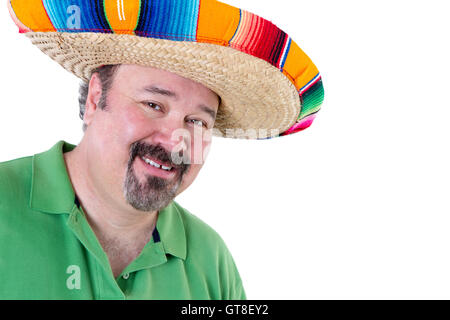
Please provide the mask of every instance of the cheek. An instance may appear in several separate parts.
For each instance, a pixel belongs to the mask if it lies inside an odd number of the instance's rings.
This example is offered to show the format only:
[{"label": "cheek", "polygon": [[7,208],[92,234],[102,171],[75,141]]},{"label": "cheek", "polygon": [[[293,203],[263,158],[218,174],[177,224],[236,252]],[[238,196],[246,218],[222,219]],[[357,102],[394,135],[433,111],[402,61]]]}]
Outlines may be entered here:
[{"label": "cheek", "polygon": [[118,114],[116,123],[117,125],[112,132],[115,132],[121,140],[128,141],[132,140],[141,133],[143,128],[145,128],[145,119],[136,112],[128,111],[128,108],[124,108],[123,111]]},{"label": "cheek", "polygon": [[211,135],[207,130],[202,132],[194,132],[191,139],[190,144],[190,156],[191,164],[198,165],[203,165],[206,160],[208,154],[210,149],[211,143]]},{"label": "cheek", "polygon": [[190,168],[188,172],[184,175],[178,194],[182,192],[193,183],[193,182],[198,175],[203,166],[210,148],[211,144],[211,135],[206,133],[200,134],[194,134],[190,136],[191,140],[189,146],[189,151],[190,159],[189,157]]},{"label": "cheek", "polygon": [[182,192],[191,185],[199,173],[201,168],[202,168],[202,165],[194,164],[192,164],[189,170],[189,172],[184,175],[182,182],[179,189],[178,190],[177,194],[179,194]]},{"label": "cheek", "polygon": [[[124,152],[128,153],[129,151],[132,144],[145,138],[148,133],[149,123],[148,119],[139,112],[136,108],[124,106],[124,107],[114,113],[109,124],[109,132],[110,138],[117,148]],[[127,161],[128,159],[128,154],[127,155]]]},{"label": "cheek", "polygon": [[200,143],[196,144],[197,143],[191,143],[190,156],[190,168],[188,172],[184,176],[180,187],[177,194],[183,193],[182,192],[191,185],[198,175],[203,166],[211,144],[210,140],[200,140]]},{"label": "cheek", "polygon": [[142,139],[145,135],[145,128],[148,127],[148,120],[137,112],[133,112],[133,110],[125,106],[121,108],[117,108],[118,104],[114,104],[114,109],[103,111],[101,123],[96,126],[96,131],[94,135],[96,153],[103,162],[107,162],[112,169],[110,175],[119,175],[121,178],[126,172],[129,160],[130,148],[133,143]]}]

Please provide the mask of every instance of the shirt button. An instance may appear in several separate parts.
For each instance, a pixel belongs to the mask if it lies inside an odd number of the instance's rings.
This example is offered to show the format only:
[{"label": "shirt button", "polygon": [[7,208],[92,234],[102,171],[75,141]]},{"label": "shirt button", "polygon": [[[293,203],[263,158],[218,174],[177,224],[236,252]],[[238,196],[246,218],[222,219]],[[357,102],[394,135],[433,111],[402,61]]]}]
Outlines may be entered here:
[{"label": "shirt button", "polygon": [[122,276],[124,280],[127,280],[129,277],[129,273],[124,273],[126,274],[122,274],[124,275]]}]

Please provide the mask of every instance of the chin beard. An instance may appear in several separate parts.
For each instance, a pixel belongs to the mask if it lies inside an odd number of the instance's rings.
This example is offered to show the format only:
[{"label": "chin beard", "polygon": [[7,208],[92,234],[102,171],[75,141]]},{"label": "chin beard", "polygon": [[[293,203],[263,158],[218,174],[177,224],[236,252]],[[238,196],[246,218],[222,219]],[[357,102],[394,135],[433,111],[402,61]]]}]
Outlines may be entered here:
[{"label": "chin beard", "polygon": [[156,155],[165,162],[169,162],[169,156],[162,148],[149,146],[141,143],[136,143],[131,146],[130,153],[130,157],[123,188],[124,194],[127,201],[132,207],[140,211],[153,212],[164,208],[169,205],[171,201],[175,198],[182,182],[182,178],[189,168],[189,165],[182,165],[177,167],[178,173],[171,181],[163,178],[147,175],[140,179],[136,176],[133,165],[137,157],[147,154]]},{"label": "chin beard", "polygon": [[124,191],[125,197],[128,203],[137,210],[151,212],[157,211],[166,207],[176,196],[181,183],[181,177],[177,177],[175,181],[168,181],[162,178],[151,176],[145,176],[142,182],[137,178],[133,169],[134,168],[128,168],[124,186]]}]

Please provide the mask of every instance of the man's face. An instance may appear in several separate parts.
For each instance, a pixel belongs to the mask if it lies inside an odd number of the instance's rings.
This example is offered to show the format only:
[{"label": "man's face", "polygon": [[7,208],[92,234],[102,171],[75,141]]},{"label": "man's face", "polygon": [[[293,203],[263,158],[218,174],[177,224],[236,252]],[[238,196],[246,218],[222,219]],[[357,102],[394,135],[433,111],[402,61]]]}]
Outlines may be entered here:
[{"label": "man's face", "polygon": [[211,141],[211,129],[213,128],[220,99],[215,93],[198,83],[162,70],[132,65],[122,65],[117,70],[106,98],[106,107],[103,111],[97,106],[101,96],[101,83],[96,74],[92,77],[84,120],[88,127],[82,142],[88,145],[89,174],[97,190],[112,201],[119,199],[142,211],[155,211],[167,206],[174,197],[188,187],[199,173]]}]

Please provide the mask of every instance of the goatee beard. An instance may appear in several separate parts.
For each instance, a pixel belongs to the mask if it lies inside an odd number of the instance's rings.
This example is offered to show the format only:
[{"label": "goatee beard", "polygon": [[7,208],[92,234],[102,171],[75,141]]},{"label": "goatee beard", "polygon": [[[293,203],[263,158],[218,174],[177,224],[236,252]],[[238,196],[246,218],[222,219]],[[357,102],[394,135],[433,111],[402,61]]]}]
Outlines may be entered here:
[{"label": "goatee beard", "polygon": [[[175,198],[183,177],[189,168],[189,164],[183,164],[177,165],[171,160],[170,153],[160,146],[149,145],[141,142],[137,142],[131,145],[130,152],[130,156],[123,188],[125,197],[128,203],[134,208],[141,211],[152,212],[160,210],[166,207]],[[169,164],[177,171],[176,175],[173,179],[169,180],[163,178],[147,175],[140,182],[133,168],[133,164],[138,158],[143,156],[152,157],[164,163]]]}]

